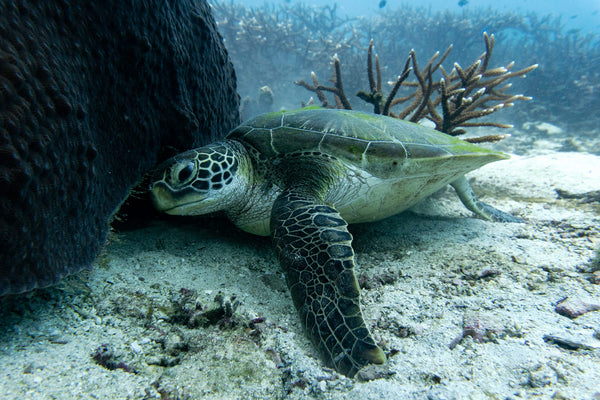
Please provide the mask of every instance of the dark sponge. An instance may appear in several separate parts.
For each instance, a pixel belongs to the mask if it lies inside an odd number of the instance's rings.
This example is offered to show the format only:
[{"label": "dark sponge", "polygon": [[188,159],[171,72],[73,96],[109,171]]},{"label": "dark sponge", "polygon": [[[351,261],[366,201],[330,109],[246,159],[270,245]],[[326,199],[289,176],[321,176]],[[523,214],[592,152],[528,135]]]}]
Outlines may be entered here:
[{"label": "dark sponge", "polygon": [[221,137],[239,122],[235,75],[206,0],[176,0],[36,1],[0,1],[0,295],[22,292],[52,284],[67,275],[89,266],[106,239],[110,220],[131,189],[157,161],[164,149],[181,150],[202,145]]}]

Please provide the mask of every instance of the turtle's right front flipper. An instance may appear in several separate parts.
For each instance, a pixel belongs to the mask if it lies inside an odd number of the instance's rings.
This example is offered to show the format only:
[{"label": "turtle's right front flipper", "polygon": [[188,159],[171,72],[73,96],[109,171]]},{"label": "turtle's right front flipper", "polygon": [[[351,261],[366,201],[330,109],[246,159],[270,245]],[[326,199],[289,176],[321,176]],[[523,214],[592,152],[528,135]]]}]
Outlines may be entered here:
[{"label": "turtle's right front flipper", "polygon": [[519,218],[497,209],[479,200],[476,196],[466,178],[462,176],[449,184],[454,188],[465,207],[480,217],[486,220],[497,222],[520,223],[525,222]]},{"label": "turtle's right front flipper", "polygon": [[286,191],[277,198],[274,204],[271,219],[271,230],[277,255],[286,275],[287,282],[295,305],[300,314],[304,327],[326,361],[339,372],[353,377],[359,369],[369,363],[381,364],[385,362],[384,352],[375,344],[363,319],[359,302],[359,288],[354,273],[354,254],[351,245],[352,238],[347,229],[347,224],[336,210],[307,195]]}]

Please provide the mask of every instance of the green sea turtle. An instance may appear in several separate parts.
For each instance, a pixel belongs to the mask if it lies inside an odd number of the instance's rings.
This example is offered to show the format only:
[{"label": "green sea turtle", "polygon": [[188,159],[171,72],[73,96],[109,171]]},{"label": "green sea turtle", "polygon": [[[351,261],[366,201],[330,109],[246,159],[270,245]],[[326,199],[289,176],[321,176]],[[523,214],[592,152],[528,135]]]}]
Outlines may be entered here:
[{"label": "green sea turtle", "polygon": [[150,187],[155,206],[166,213],[180,215],[198,215],[223,210],[230,220],[243,230],[258,235],[271,235],[279,261],[285,273],[292,297],[307,332],[327,364],[350,377],[368,363],[383,363],[387,357],[374,341],[362,317],[359,301],[359,288],[354,272],[354,256],[347,224],[379,220],[405,210],[447,184],[452,185],[467,208],[484,219],[495,221],[514,221],[518,219],[477,200],[463,174],[485,164],[508,157],[423,126],[385,116],[344,110],[310,108],[293,111],[262,114],[238,126],[223,141],[177,155],[157,168]]}]

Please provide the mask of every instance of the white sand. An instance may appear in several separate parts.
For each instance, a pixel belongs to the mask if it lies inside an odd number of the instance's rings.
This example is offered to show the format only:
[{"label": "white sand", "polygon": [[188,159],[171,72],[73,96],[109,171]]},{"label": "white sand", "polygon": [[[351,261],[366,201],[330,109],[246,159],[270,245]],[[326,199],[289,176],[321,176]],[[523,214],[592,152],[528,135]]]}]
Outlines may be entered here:
[{"label": "white sand", "polygon": [[[487,166],[471,174],[475,191],[488,203],[526,219],[524,224],[490,223],[471,217],[450,189],[437,194],[408,212],[380,222],[352,227],[358,264],[357,273],[371,288],[362,290],[363,312],[374,336],[391,355],[386,366],[391,376],[366,382],[345,378],[326,368],[306,339],[267,238],[250,236],[219,220],[179,220],[153,223],[146,229],[113,235],[93,270],[58,287],[23,297],[5,299],[0,327],[0,398],[5,399],[153,399],[276,399],[280,398],[357,399],[516,399],[520,398],[591,399],[600,398],[600,310],[571,319],[557,313],[554,306],[561,301],[600,303],[600,285],[591,283],[589,263],[600,243],[600,205],[558,200],[554,188],[578,193],[600,189],[600,157],[576,153],[552,153],[544,155],[517,158]],[[220,291],[235,311],[219,323],[190,328],[184,324],[195,309],[220,308],[212,301]],[[124,363],[112,371],[96,363],[91,355],[101,344],[108,344],[114,354],[111,361]],[[467,336],[451,350],[448,345],[461,335],[464,319],[481,326],[482,341]],[[571,351],[544,340],[545,334],[574,342],[579,349]],[[169,320],[180,303],[185,319]],[[265,317],[265,322],[250,323],[255,317]]]}]

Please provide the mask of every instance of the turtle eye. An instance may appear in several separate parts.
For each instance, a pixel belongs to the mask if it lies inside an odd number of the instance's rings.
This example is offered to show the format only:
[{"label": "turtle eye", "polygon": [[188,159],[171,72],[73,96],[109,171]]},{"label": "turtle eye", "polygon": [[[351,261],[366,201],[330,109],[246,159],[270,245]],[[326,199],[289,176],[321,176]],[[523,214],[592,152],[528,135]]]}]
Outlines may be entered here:
[{"label": "turtle eye", "polygon": [[173,181],[179,184],[186,184],[190,182],[194,176],[196,168],[195,163],[191,161],[185,163],[181,163],[175,166],[172,172],[171,176]]}]

